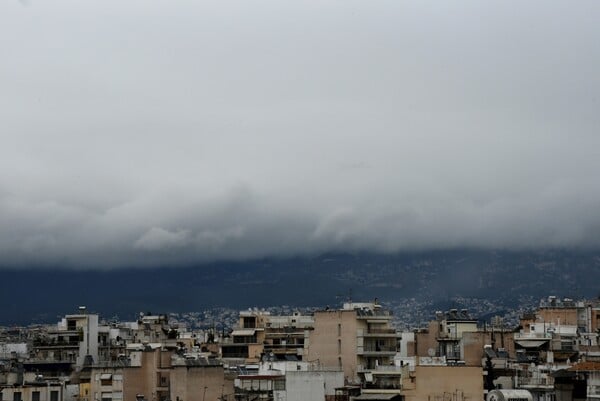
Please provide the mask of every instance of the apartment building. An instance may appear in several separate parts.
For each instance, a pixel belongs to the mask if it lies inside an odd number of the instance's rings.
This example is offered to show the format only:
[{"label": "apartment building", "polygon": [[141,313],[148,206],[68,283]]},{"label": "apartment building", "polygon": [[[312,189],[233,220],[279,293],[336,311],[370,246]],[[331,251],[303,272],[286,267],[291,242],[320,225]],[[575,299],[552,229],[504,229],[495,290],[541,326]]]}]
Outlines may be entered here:
[{"label": "apartment building", "polygon": [[418,358],[441,358],[445,363],[472,366],[480,366],[484,357],[484,347],[491,346],[495,351],[499,351],[515,356],[514,337],[512,329],[507,329],[499,325],[478,327],[477,319],[471,317],[467,310],[452,309],[446,312],[436,312],[436,319],[430,322],[427,329],[416,330],[412,333],[402,333],[407,340],[403,342],[406,356],[414,356]]},{"label": "apartment building", "polygon": [[[317,362],[323,366],[340,368],[344,373],[346,381],[358,383],[362,380],[372,380],[372,375],[399,376],[400,372],[394,365],[394,357],[397,351],[399,336],[391,325],[392,319],[391,312],[384,309],[377,302],[367,303],[357,303],[349,302],[344,304],[342,309],[315,311],[314,316],[314,330],[310,331],[307,352],[307,360]],[[384,366],[387,368],[384,374]]]},{"label": "apartment building", "polygon": [[295,313],[291,315],[275,316],[265,311],[249,310],[240,312],[238,326],[231,334],[230,339],[224,339],[221,344],[221,356],[226,359],[239,360],[245,363],[258,363],[263,355],[268,355],[283,360],[303,360],[305,353],[305,345],[314,322],[313,317]]},{"label": "apartment building", "polygon": [[40,361],[45,361],[73,363],[76,369],[80,370],[85,365],[90,365],[98,360],[98,315],[87,313],[86,307],[80,307],[80,313],[67,315],[55,326],[42,333],[33,340],[33,359]]},{"label": "apartment building", "polygon": [[344,378],[341,370],[323,368],[314,363],[302,361],[262,361],[257,373],[240,375],[235,379],[235,400],[259,400],[314,401],[335,400],[336,389],[344,385]]}]

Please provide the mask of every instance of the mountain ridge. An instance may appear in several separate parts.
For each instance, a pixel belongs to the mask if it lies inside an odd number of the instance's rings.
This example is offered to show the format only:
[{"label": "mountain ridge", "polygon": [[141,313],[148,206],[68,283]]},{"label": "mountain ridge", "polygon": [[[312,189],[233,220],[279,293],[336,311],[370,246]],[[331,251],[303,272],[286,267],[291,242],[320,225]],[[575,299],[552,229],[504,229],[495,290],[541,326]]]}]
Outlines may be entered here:
[{"label": "mountain ridge", "polygon": [[329,254],[305,258],[265,259],[242,262],[222,262],[190,267],[130,268],[107,270],[40,269],[0,269],[2,279],[0,324],[5,325],[55,322],[57,317],[84,305],[104,316],[118,316],[131,320],[139,311],[184,312],[219,307],[243,309],[249,306],[318,306],[333,305],[350,296],[358,300],[378,298],[385,302],[396,302],[412,298],[443,306],[453,297],[483,299],[498,299],[503,306],[516,308],[520,297],[542,298],[550,294],[575,298],[595,298],[600,292],[600,258],[598,252],[567,251],[509,252],[505,251],[459,250],[394,254]]}]

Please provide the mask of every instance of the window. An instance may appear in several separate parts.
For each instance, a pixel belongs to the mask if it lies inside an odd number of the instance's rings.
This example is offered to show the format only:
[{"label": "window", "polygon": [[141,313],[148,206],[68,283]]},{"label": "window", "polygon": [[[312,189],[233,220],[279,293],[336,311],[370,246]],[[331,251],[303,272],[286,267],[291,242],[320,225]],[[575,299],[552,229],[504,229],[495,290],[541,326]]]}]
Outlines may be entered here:
[{"label": "window", "polygon": [[100,378],[101,384],[101,386],[112,386],[112,374],[108,373],[103,373],[105,374],[101,374]]},{"label": "window", "polygon": [[338,354],[341,354],[342,350],[341,352],[341,339],[338,339]]},{"label": "window", "polygon": [[59,391],[51,391],[50,394],[50,401],[59,401]]},{"label": "window", "polygon": [[341,324],[338,324],[338,336],[339,338],[342,334],[342,331]]},{"label": "window", "polygon": [[34,401],[40,401],[40,392],[38,391],[34,391],[32,392],[32,396],[31,400]]},{"label": "window", "polygon": [[275,380],[273,384],[274,385],[273,389],[277,391],[277,390],[281,391],[285,390],[285,380]]},{"label": "window", "polygon": [[14,392],[13,395],[13,401],[22,401],[22,393],[20,392]]}]

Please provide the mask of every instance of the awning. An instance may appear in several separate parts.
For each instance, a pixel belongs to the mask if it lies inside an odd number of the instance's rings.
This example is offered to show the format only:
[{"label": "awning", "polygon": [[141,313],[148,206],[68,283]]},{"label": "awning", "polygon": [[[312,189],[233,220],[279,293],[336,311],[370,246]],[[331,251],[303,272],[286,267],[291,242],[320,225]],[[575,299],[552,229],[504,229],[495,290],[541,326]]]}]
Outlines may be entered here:
[{"label": "awning", "polygon": [[354,400],[359,401],[365,400],[374,401],[392,401],[401,400],[401,396],[398,394],[386,394],[382,393],[376,394],[370,394],[366,393],[368,394],[362,394],[358,397],[354,397]]},{"label": "awning", "polygon": [[529,340],[525,341],[521,340],[522,341],[516,341],[516,343],[525,348],[536,348],[548,342],[548,340],[537,340],[533,341]]},{"label": "awning", "polygon": [[108,374],[109,373],[105,374],[101,374],[100,379],[103,380],[111,380],[112,378],[112,374]]},{"label": "awning", "polygon": [[255,334],[256,330],[257,329],[242,329],[238,330],[234,330],[232,333],[233,336],[252,336]]}]

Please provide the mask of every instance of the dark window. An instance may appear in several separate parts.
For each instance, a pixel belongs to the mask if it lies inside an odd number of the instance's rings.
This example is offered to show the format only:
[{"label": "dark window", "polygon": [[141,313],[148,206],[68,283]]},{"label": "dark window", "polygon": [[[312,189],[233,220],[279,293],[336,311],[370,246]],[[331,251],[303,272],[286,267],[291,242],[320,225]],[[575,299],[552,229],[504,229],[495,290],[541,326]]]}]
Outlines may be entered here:
[{"label": "dark window", "polygon": [[243,327],[246,328],[256,328],[256,317],[243,317]]},{"label": "dark window", "polygon": [[50,394],[50,401],[59,401],[59,391],[51,391]]},{"label": "dark window", "polygon": [[38,391],[34,391],[32,392],[32,396],[31,400],[34,401],[40,401],[40,392]]},{"label": "dark window", "polygon": [[13,401],[22,401],[22,393],[20,392],[14,392],[13,395]]},{"label": "dark window", "polygon": [[227,346],[223,346],[222,349],[222,356],[225,358],[248,358],[249,353],[248,352],[248,347],[246,346],[241,346],[229,345]]},{"label": "dark window", "polygon": [[233,339],[233,343],[240,344],[257,343],[257,339],[256,335],[252,335],[254,336],[234,336]]}]

